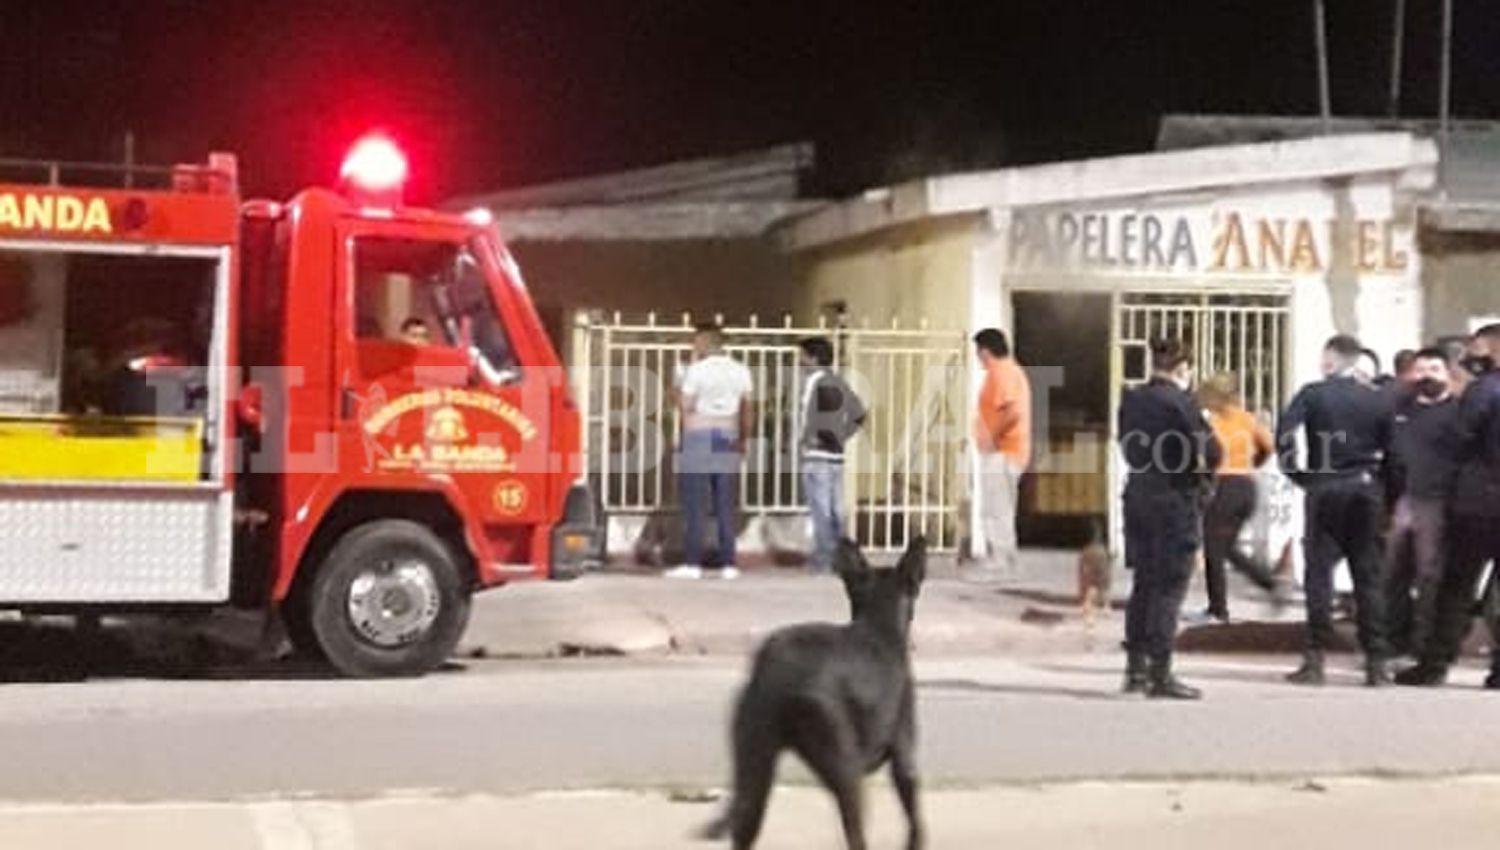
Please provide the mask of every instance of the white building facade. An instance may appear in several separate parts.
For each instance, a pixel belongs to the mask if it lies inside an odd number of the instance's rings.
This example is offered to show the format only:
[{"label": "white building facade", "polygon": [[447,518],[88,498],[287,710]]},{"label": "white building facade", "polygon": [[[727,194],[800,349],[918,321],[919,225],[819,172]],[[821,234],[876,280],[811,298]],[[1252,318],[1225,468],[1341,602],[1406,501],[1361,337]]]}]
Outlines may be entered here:
[{"label": "white building facade", "polygon": [[[1395,351],[1422,343],[1422,270],[1416,235],[1418,205],[1433,181],[1438,154],[1432,144],[1403,133],[1375,133],[1108,158],[931,178],[891,187],[813,213],[781,228],[782,244],[798,258],[806,313],[835,300],[853,315],[873,314],[973,331],[992,326],[1007,330],[1037,392],[1036,462],[1023,497],[1023,541],[1070,545],[1102,516],[1116,526],[1120,469],[1112,448],[1114,412],[1123,389],[1145,378],[1145,345],[1152,336],[1179,336],[1195,348],[1201,373],[1236,373],[1249,407],[1271,421],[1298,385],[1318,378],[1320,348],[1333,333],[1353,333],[1388,363]],[[1267,473],[1258,541],[1274,558],[1300,530],[1299,501],[1275,473]],[[979,370],[970,368],[968,398],[977,395]],[[969,529],[982,506],[969,500]]]}]

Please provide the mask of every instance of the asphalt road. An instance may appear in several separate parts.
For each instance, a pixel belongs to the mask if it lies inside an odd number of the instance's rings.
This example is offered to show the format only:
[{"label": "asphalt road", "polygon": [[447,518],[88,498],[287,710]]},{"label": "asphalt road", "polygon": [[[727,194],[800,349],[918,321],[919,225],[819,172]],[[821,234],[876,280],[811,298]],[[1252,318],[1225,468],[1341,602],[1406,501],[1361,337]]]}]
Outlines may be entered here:
[{"label": "asphalt road", "polygon": [[[727,773],[724,730],[727,707],[744,666],[730,657],[677,660],[576,659],[545,662],[486,661],[419,680],[373,682],[287,679],[188,681],[129,679],[63,684],[5,684],[0,691],[0,800],[207,800],[266,795],[362,796],[399,791],[510,793],[547,789],[700,787],[721,785]],[[1462,670],[1455,684],[1441,691],[1371,690],[1356,687],[1352,667],[1327,688],[1307,691],[1278,682],[1288,660],[1188,659],[1183,672],[1210,692],[1201,704],[1165,704],[1117,698],[1115,658],[1098,655],[1031,660],[947,659],[919,662],[922,766],[929,784],[956,784],[1097,778],[1263,777],[1345,773],[1500,773],[1500,694],[1478,690],[1479,670]]]}]

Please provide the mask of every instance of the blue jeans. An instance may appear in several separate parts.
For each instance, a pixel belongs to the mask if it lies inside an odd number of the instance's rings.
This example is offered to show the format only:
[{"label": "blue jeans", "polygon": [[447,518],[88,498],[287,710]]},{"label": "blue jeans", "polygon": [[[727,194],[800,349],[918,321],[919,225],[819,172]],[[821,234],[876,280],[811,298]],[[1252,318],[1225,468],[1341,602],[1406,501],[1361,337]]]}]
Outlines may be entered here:
[{"label": "blue jeans", "polygon": [[737,529],[736,510],[738,499],[737,478],[741,462],[736,433],[725,429],[685,430],[678,462],[680,500],[685,520],[685,564],[703,565],[703,514],[705,506],[711,506],[717,523],[719,564],[725,566],[734,565]]},{"label": "blue jeans", "polygon": [[843,532],[842,506],[843,502],[843,463],[814,458],[803,459],[801,475],[803,490],[807,502],[812,523],[814,548],[811,557],[811,565],[815,571],[824,572],[831,570],[834,553]]}]

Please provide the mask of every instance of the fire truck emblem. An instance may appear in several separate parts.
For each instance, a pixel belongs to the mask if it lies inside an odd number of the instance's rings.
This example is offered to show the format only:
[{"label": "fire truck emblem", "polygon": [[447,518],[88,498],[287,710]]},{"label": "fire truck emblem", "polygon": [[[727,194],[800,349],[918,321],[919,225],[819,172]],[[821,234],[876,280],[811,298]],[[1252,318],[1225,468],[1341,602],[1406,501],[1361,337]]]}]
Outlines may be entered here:
[{"label": "fire truck emblem", "polygon": [[462,414],[452,405],[439,408],[432,413],[426,431],[427,440],[434,443],[459,443],[468,439],[469,433]]},{"label": "fire truck emblem", "polygon": [[539,430],[521,411],[503,399],[472,390],[447,388],[412,392],[386,402],[382,397],[363,415],[363,430],[366,442],[374,445],[375,467],[383,471],[412,471],[426,473],[491,473],[515,471],[513,452],[501,443],[510,434],[522,444],[534,438]]}]

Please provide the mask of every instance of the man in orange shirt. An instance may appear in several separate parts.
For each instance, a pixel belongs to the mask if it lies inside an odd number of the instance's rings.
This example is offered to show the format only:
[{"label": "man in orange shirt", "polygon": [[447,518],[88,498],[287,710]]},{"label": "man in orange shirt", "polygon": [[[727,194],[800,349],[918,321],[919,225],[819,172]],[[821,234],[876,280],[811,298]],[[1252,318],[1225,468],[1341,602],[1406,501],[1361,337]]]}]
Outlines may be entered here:
[{"label": "man in orange shirt", "polygon": [[1233,567],[1256,585],[1271,594],[1274,602],[1282,602],[1282,592],[1271,570],[1263,563],[1240,549],[1239,540],[1242,530],[1254,513],[1258,500],[1255,473],[1274,454],[1274,442],[1269,430],[1245,409],[1240,399],[1237,377],[1225,372],[1208,378],[1199,389],[1199,399],[1207,413],[1213,431],[1223,450],[1223,460],[1217,471],[1217,484],[1204,516],[1205,575],[1209,600],[1208,617],[1224,622],[1229,620],[1226,580],[1226,564]]},{"label": "man in orange shirt", "polygon": [[1018,552],[1015,525],[1020,477],[1029,464],[1031,455],[1031,391],[1026,372],[1011,354],[1006,335],[998,329],[987,328],[974,335],[976,352],[985,374],[974,425],[974,438],[980,465],[979,493],[983,533],[989,569],[1001,574],[1015,572]]}]

